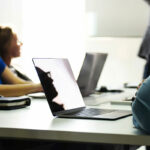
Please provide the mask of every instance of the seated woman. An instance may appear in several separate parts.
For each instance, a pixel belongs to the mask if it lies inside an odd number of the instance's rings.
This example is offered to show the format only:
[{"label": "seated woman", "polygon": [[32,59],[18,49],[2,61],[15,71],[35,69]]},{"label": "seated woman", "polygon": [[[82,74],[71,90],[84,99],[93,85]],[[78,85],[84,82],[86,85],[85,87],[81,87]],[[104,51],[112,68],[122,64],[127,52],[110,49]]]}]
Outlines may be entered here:
[{"label": "seated woman", "polygon": [[[27,81],[24,80],[18,77],[12,73],[5,63],[4,63],[2,59],[0,57],[0,95],[5,96],[20,96],[32,93],[38,92],[42,92],[43,90],[42,86],[40,85],[42,84],[37,84]],[[4,84],[3,85],[3,80],[6,83]]]},{"label": "seated woman", "polygon": [[149,120],[150,112],[150,77],[148,77],[139,88],[136,94],[136,97],[132,104],[133,118],[133,122],[135,126],[136,127],[145,131],[148,133],[150,133],[150,118]]},{"label": "seated woman", "polygon": [[31,81],[28,77],[16,69],[11,65],[11,62],[13,58],[20,57],[20,49],[22,45],[23,44],[19,41],[18,40],[17,35],[13,32],[11,28],[7,27],[0,27],[0,56],[8,67],[9,67],[12,72],[13,72],[19,77],[25,80],[30,81]]}]

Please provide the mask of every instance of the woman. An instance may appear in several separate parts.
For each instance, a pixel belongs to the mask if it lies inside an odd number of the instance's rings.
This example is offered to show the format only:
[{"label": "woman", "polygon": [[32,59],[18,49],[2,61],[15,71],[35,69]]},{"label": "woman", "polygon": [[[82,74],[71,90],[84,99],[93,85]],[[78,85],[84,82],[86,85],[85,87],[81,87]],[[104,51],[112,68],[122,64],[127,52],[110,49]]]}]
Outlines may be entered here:
[{"label": "woman", "polygon": [[7,27],[0,27],[0,55],[3,60],[10,69],[13,72],[19,77],[25,80],[30,81],[31,81],[28,77],[20,72],[11,65],[11,62],[13,58],[20,57],[20,49],[22,45],[23,44],[19,41],[18,40],[17,35],[14,33],[13,32],[11,28]]},{"label": "woman", "polygon": [[1,55],[0,62],[0,95],[5,96],[19,96],[31,93],[44,91],[43,90],[41,84],[35,84],[31,82],[26,81],[18,77],[13,73],[12,73],[8,67],[11,63],[11,59],[15,57],[19,57],[20,55],[20,47],[21,45],[18,41],[17,37],[15,33],[13,33],[11,29],[7,27],[5,28],[0,27],[0,57]]},{"label": "woman", "polygon": [[[14,75],[3,61],[0,57],[0,95],[5,96],[20,96],[31,93],[39,92],[43,91],[41,84],[37,84],[30,82],[24,80]],[[7,84],[2,84],[2,82],[3,81]]]}]

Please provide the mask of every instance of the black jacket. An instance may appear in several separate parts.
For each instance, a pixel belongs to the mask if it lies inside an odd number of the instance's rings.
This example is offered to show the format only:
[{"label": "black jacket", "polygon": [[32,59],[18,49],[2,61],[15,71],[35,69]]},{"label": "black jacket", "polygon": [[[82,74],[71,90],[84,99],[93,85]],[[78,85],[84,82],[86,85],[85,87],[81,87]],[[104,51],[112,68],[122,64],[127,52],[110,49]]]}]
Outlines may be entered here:
[{"label": "black jacket", "polygon": [[144,37],[139,51],[138,56],[145,59],[149,59],[150,57],[150,27],[149,25],[147,29]]}]

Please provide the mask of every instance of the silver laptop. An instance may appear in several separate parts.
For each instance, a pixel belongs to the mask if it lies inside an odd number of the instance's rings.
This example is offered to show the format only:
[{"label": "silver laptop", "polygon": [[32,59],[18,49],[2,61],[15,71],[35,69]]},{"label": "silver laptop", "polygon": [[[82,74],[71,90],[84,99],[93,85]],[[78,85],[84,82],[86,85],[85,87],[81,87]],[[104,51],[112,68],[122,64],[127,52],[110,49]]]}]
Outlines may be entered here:
[{"label": "silver laptop", "polygon": [[67,59],[57,58],[33,58],[33,62],[38,75],[44,90],[45,95],[53,115],[58,117],[69,118],[80,118],[95,119],[99,119],[114,120],[125,117],[131,115],[131,111],[119,110],[102,109],[88,108],[86,107],[81,94],[79,88],[75,79],[69,63]]},{"label": "silver laptop", "polygon": [[79,87],[82,95],[84,97],[89,96],[91,94],[95,93],[95,92],[99,78],[103,69],[107,56],[107,54],[105,53],[86,53],[83,63],[83,64],[80,71],[77,81]]}]

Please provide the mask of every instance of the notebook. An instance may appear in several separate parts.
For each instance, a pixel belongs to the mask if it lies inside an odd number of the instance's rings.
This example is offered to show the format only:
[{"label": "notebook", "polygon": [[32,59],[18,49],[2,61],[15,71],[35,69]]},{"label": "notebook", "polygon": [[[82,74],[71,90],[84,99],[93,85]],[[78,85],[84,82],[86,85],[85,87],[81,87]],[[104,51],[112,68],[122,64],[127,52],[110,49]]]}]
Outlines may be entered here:
[{"label": "notebook", "polygon": [[99,119],[114,120],[128,116],[132,115],[131,111],[122,110],[118,110],[102,109],[88,108],[86,107],[81,94],[79,88],[75,79],[70,65],[68,60],[63,58],[33,58],[33,62],[39,78],[43,87],[45,95],[52,113],[54,116],[66,118],[76,118],[95,119]]},{"label": "notebook", "polygon": [[89,96],[91,94],[95,93],[95,90],[97,86],[97,84],[99,80],[99,78],[103,69],[107,56],[107,54],[105,53],[86,53],[83,63],[83,64],[80,71],[77,81],[79,87],[82,95],[84,97]]},{"label": "notebook", "polygon": [[23,108],[29,106],[30,106],[31,102],[31,98],[27,96],[23,96],[13,97],[5,97],[1,96],[0,99],[0,110],[10,110]]}]

